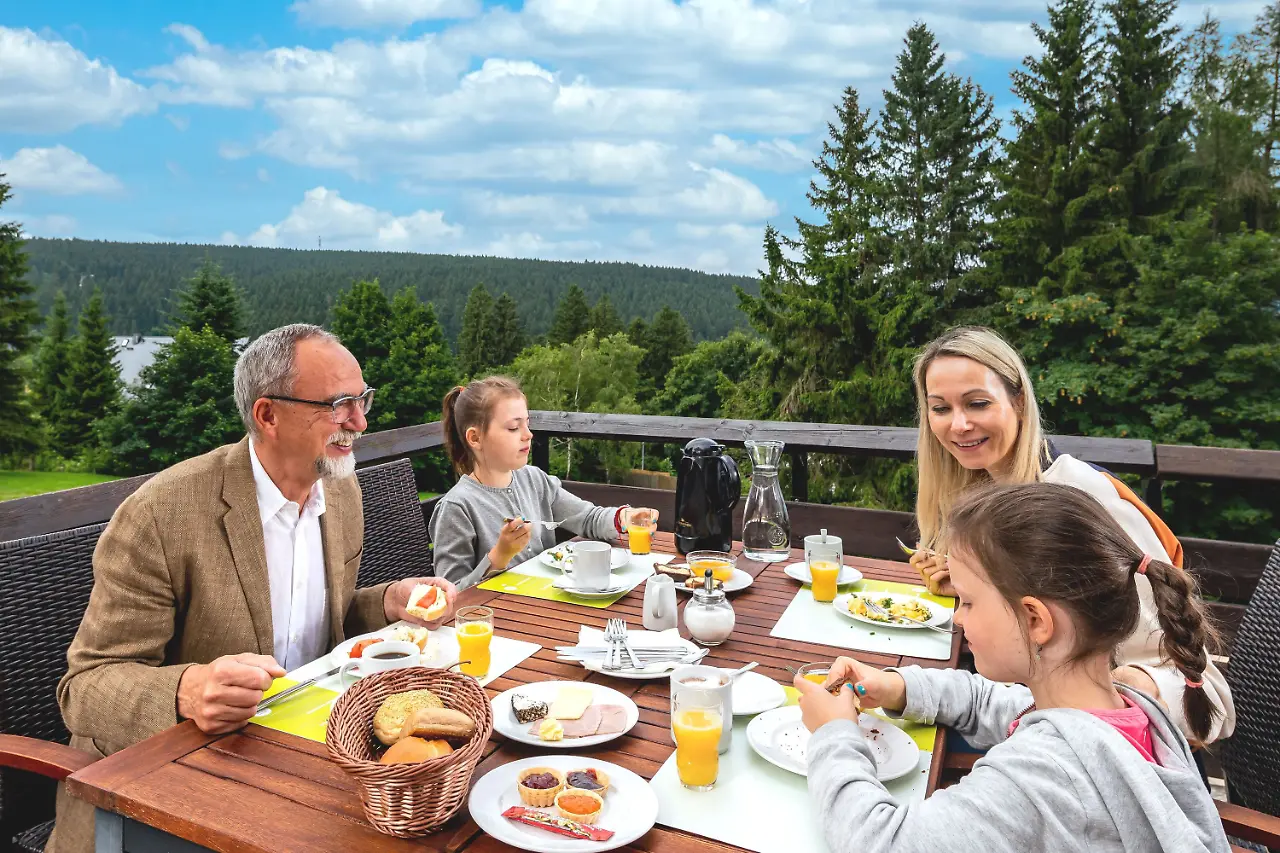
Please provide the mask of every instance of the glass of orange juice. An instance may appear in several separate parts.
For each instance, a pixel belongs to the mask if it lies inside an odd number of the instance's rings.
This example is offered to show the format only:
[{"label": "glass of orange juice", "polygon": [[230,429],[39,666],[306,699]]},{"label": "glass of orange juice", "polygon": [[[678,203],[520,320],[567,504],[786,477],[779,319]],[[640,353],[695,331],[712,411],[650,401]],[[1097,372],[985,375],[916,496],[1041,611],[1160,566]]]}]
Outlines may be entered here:
[{"label": "glass of orange juice", "polygon": [[834,549],[814,545],[807,556],[807,563],[811,578],[811,588],[814,600],[820,602],[833,602],[837,593],[837,585],[842,563],[842,554]]},{"label": "glass of orange juice", "polygon": [[688,565],[695,577],[700,579],[704,577],[707,569],[711,569],[713,578],[722,583],[726,583],[733,577],[736,560],[731,554],[720,551],[700,550],[691,552],[686,555]]},{"label": "glass of orange juice", "polygon": [[650,555],[652,535],[656,528],[656,524],[651,513],[644,511],[637,511],[632,513],[627,525],[628,544],[630,552],[634,555]]},{"label": "glass of orange juice", "polygon": [[455,636],[458,641],[462,673],[479,678],[487,675],[490,665],[490,643],[493,636],[493,612],[491,608],[478,606],[460,608],[455,615]]},{"label": "glass of orange juice", "polygon": [[676,744],[676,758],[678,775],[683,786],[691,790],[706,791],[713,789],[717,779],[719,764],[719,745],[723,724],[720,699],[716,695],[694,690],[680,691],[674,698],[672,726]]},{"label": "glass of orange juice", "polygon": [[[801,666],[796,672],[804,678],[820,685],[825,684],[831,672],[831,663],[808,663]],[[838,695],[843,684],[834,684],[827,688],[833,695]]]}]

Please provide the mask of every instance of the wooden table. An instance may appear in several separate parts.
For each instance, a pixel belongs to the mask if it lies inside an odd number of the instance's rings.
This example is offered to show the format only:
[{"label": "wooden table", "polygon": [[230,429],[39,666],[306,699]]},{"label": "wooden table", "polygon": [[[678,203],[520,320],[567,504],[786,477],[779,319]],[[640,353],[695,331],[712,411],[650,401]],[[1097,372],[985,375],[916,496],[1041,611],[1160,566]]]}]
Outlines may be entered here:
[{"label": "wooden table", "polygon": [[[512,849],[481,833],[464,809],[439,832],[421,839],[407,841],[378,833],[364,820],[355,784],[328,757],[325,745],[253,725],[231,735],[207,736],[189,721],[87,767],[66,780],[70,791],[98,808],[98,851],[192,851],[206,848],[223,851],[437,851],[477,853]],[[606,684],[632,697],[640,709],[640,721],[626,736],[580,753],[626,767],[651,779],[674,749],[670,736],[667,680],[637,681],[590,673],[578,665],[557,661],[553,646],[575,643],[580,624],[603,628],[608,616],[625,616],[632,626],[640,626],[643,585],[610,607],[601,609],[471,589],[459,596],[459,604],[485,604],[495,609],[495,629],[500,635],[539,643],[544,648],[487,686],[490,696],[519,685],[550,679],[583,680]],[[792,679],[783,667],[848,654],[878,666],[914,664],[931,667],[957,666],[961,635],[955,635],[950,661],[930,661],[859,652],[775,638],[768,634],[799,588],[782,570],[785,563],[761,564],[738,557],[738,566],[757,578],[751,587],[732,596],[738,623],[730,640],[710,652],[704,663],[729,667],[759,661],[757,671],[786,684]],[[668,853],[708,853],[739,848],[657,826],[626,850]],[[905,563],[849,557],[845,560],[871,579],[918,582],[918,574]],[[504,763],[539,753],[538,748],[509,742],[494,733],[475,778]],[[939,737],[933,754],[928,790],[935,789],[945,758],[945,738]],[[655,535],[654,551],[675,553],[671,534]]]}]

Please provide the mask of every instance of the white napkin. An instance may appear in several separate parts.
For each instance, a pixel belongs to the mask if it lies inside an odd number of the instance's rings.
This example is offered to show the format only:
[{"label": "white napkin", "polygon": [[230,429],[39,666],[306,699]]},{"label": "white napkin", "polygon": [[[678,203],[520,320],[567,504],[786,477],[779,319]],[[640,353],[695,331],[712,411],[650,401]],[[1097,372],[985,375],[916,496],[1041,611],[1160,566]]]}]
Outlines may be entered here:
[{"label": "white napkin", "polygon": [[[659,632],[640,630],[628,630],[627,641],[633,650],[643,649],[666,648],[674,646],[683,646],[691,652],[697,649],[694,645],[680,636],[678,630],[674,628]],[[605,646],[603,630],[582,626],[579,632],[578,647]],[[629,671],[656,674],[673,670],[682,665],[678,662],[664,662],[651,664],[638,670]]]}]

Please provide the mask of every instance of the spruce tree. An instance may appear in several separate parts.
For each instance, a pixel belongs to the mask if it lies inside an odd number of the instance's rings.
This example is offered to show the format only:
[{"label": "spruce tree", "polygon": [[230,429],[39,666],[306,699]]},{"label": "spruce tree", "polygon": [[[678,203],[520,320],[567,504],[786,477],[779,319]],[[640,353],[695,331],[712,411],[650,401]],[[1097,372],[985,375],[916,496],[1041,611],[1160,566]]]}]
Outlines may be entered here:
[{"label": "spruce tree", "polygon": [[360,362],[367,374],[369,364],[376,360],[384,360],[389,356],[392,318],[391,306],[377,279],[355,281],[350,290],[341,292],[334,305],[331,330]]},{"label": "spruce tree", "polygon": [[432,305],[420,302],[413,288],[405,288],[394,297],[392,304],[391,340],[389,358],[371,365],[379,389],[377,405],[371,414],[370,430],[395,428],[439,420],[444,396],[458,381],[458,373],[453,356]]},{"label": "spruce tree", "polygon": [[38,409],[47,422],[52,422],[58,405],[58,394],[62,393],[63,379],[67,372],[71,356],[71,341],[67,301],[63,290],[58,290],[55,295],[53,305],[45,321],[44,335],[36,355],[33,388]]},{"label": "spruce tree", "polygon": [[94,424],[110,414],[120,399],[119,369],[115,363],[116,345],[109,331],[109,321],[102,292],[96,287],[78,319],[78,334],[72,341],[68,368],[64,376],[55,416],[50,425],[58,452],[68,457],[93,446],[92,438]]},{"label": "spruce tree", "polygon": [[217,334],[232,345],[244,335],[247,327],[243,302],[243,295],[231,276],[223,274],[219,265],[207,257],[202,264],[177,295],[177,306],[171,319],[176,327],[185,327],[198,331],[207,325]]},{"label": "spruce tree", "polygon": [[623,330],[623,324],[607,292],[601,296],[595,305],[591,309],[588,321],[588,327],[595,332],[598,339],[604,339]]},{"label": "spruce tree", "polygon": [[681,313],[665,304],[656,315],[648,330],[645,351],[639,366],[640,383],[649,397],[653,393],[647,389],[659,390],[663,387],[674,360],[692,350],[693,346],[692,334],[689,325]]},{"label": "spruce tree", "polygon": [[527,345],[527,339],[515,300],[505,290],[495,302],[493,326],[495,342],[494,367],[499,368],[511,365]]},{"label": "spruce tree", "polygon": [[572,343],[589,329],[590,306],[582,289],[576,283],[570,285],[565,294],[557,306],[552,324],[547,335],[548,344],[554,345]]},{"label": "spruce tree", "polygon": [[498,342],[495,327],[494,303],[484,284],[477,284],[470,292],[463,314],[462,324],[458,342],[459,366],[463,375],[468,378],[480,378],[484,372],[493,366]]},{"label": "spruce tree", "polygon": [[[33,343],[33,328],[39,320],[37,308],[31,297],[32,287],[26,278],[27,264],[19,223],[0,221],[0,401],[15,428],[7,431],[0,441],[0,454],[32,450],[36,441],[35,431],[27,427],[31,424],[31,405],[26,392],[26,379],[20,366],[21,361]],[[4,175],[0,172],[0,209],[10,196],[10,185],[4,181]]]}]

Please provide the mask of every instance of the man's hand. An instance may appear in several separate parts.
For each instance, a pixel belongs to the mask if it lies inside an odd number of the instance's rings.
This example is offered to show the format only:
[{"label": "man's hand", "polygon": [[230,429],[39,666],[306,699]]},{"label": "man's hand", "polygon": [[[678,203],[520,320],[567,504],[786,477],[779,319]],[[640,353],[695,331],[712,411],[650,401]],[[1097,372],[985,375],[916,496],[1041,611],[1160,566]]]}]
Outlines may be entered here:
[{"label": "man's hand", "polygon": [[222,734],[242,728],[254,715],[258,703],[274,679],[285,675],[285,670],[270,656],[248,653],[219,657],[208,664],[196,664],[185,669],[178,684],[177,707],[179,717],[193,720],[205,734]]},{"label": "man's hand", "polygon": [[931,594],[956,597],[955,590],[951,583],[946,557],[925,549],[921,549],[913,553],[909,559],[910,564],[919,572],[926,587]]},{"label": "man's hand", "polygon": [[[431,629],[436,629],[453,617],[457,592],[456,587],[446,579],[430,577],[431,578],[409,578],[390,584],[384,595],[384,613],[389,623],[394,623],[402,620]],[[438,619],[427,622],[409,614],[406,609],[413,589],[420,584],[434,586],[443,590],[446,596],[447,606],[445,611]]]}]

